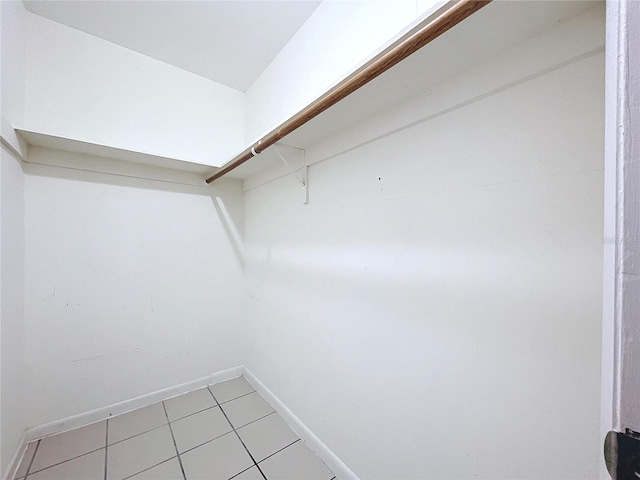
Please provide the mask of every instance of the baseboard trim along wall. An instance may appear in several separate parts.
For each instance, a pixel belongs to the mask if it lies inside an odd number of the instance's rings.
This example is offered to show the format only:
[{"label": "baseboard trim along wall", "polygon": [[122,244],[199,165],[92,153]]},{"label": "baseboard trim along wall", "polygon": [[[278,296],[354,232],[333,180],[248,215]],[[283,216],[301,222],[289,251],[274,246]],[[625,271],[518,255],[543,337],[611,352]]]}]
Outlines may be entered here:
[{"label": "baseboard trim along wall", "polygon": [[341,480],[358,480],[357,476],[277,397],[244,366],[236,366],[184,383],[117,403],[63,419],[27,429],[22,436],[18,445],[3,475],[1,480],[12,480],[27,449],[28,443],[34,440],[57,434],[104,420],[110,417],[148,406],[204,387],[229,380],[240,376],[244,377],[283,418],[293,429],[314,453],[320,457]]},{"label": "baseboard trim along wall", "polygon": [[259,380],[254,376],[252,372],[243,366],[243,376],[280,415],[292,428],[305,443],[318,457],[324,461],[340,480],[360,480],[341,459],[304,424],[294,413]]}]

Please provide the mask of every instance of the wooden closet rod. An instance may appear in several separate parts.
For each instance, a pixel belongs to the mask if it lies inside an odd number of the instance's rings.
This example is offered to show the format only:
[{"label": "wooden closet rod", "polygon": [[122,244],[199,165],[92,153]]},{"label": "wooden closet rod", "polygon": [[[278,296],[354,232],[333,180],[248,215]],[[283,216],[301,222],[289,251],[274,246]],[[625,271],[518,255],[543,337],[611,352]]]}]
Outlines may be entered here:
[{"label": "wooden closet rod", "polygon": [[438,37],[465,19],[488,4],[492,0],[459,0],[448,7],[439,15],[421,28],[410,34],[389,50],[336,85],[312,103],[267,134],[260,140],[239,154],[228,162],[212,176],[206,179],[206,183],[211,183],[244,163],[280,140],[389,69]]}]

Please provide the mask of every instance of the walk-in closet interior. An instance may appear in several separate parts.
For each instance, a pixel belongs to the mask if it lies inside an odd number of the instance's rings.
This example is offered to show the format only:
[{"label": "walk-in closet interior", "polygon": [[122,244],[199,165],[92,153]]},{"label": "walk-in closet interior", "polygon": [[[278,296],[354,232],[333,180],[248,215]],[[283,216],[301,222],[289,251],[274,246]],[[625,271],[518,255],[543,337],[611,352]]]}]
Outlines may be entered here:
[{"label": "walk-in closet interior", "polygon": [[2,162],[0,171],[1,255],[1,468],[3,479],[296,479],[607,479],[602,452],[604,435],[611,427],[609,298],[611,241],[605,158],[609,3],[601,1],[475,1],[384,0],[143,2],[2,0]]}]

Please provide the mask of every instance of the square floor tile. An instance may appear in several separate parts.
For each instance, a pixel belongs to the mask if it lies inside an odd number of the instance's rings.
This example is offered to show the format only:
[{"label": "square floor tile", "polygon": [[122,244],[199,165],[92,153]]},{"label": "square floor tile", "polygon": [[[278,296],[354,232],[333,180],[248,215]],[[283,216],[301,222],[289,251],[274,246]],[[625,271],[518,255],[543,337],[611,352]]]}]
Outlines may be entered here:
[{"label": "square floor tile", "polygon": [[231,380],[213,385],[209,387],[218,402],[222,403],[252,392],[255,390],[243,376]]},{"label": "square floor tile", "polygon": [[26,451],[16,472],[15,478],[19,478],[24,477],[27,471],[29,465],[33,457],[33,455],[36,449],[37,441],[28,444],[28,447]]},{"label": "square floor tile", "polygon": [[234,480],[264,480],[264,478],[256,466],[249,469],[231,478]]},{"label": "square floor tile", "polygon": [[183,417],[203,410],[217,405],[208,388],[204,388],[164,401],[164,402],[170,422]]},{"label": "square floor tile", "polygon": [[221,407],[228,417],[233,426],[237,429],[248,423],[275,411],[273,410],[258,393],[255,392],[248,395],[243,396],[221,405]]},{"label": "square floor tile", "polygon": [[259,463],[261,468],[268,480],[329,480],[335,476],[329,469],[302,441],[299,441]]},{"label": "square floor tile", "polygon": [[177,455],[169,427],[166,425],[109,446],[107,453],[107,480],[119,480],[143,471]]},{"label": "square floor tile", "polygon": [[238,429],[238,434],[257,463],[272,454],[298,440],[298,436],[276,412]]},{"label": "square floor tile", "polygon": [[37,449],[30,472],[35,472],[47,467],[57,464],[89,452],[105,447],[106,443],[106,421],[102,421],[97,423],[49,437],[42,439]]},{"label": "square floor tile", "polygon": [[184,480],[181,468],[177,458],[173,458],[147,470],[129,478],[132,480]]},{"label": "square floor tile", "polygon": [[215,407],[186,417],[171,423],[174,435],[179,452],[184,452],[231,431],[232,429],[219,407]]},{"label": "square floor tile", "polygon": [[213,480],[221,479],[226,480],[252,466],[253,462],[242,445],[236,434],[232,432],[225,435],[204,445],[200,446],[181,455],[183,465],[187,479],[192,480],[203,480],[201,479]]},{"label": "square floor tile", "polygon": [[103,447],[103,449],[72,459],[55,466],[40,471],[34,474],[28,475],[29,480],[104,480],[105,451]]},{"label": "square floor tile", "polygon": [[162,403],[158,403],[134,411],[113,417],[108,420],[108,443],[112,444],[158,427],[167,423],[165,412]]}]

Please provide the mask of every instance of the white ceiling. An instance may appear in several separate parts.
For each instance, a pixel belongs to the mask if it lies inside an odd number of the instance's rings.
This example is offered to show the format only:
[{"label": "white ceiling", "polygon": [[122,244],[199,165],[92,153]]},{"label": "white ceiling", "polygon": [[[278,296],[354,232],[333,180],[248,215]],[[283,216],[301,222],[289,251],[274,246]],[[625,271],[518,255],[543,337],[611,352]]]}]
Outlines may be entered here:
[{"label": "white ceiling", "polygon": [[24,0],[25,7],[31,12],[112,42],[241,91],[246,91],[317,7],[322,2],[307,0],[265,0],[259,1],[237,0],[162,1],[62,0]]}]

